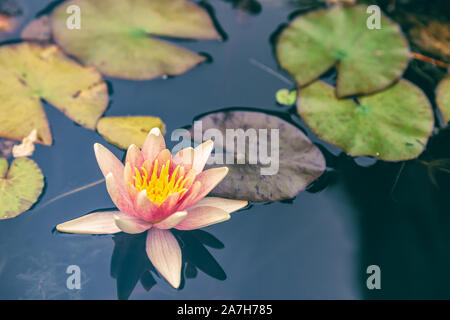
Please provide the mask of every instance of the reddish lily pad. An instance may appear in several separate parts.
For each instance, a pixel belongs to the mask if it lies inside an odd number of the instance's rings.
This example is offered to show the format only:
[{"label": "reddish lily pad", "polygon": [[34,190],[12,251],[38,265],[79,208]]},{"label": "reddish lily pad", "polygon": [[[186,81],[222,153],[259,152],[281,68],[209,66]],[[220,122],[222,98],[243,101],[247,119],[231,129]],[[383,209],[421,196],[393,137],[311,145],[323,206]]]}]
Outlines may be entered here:
[{"label": "reddish lily pad", "polygon": [[8,163],[6,159],[0,157],[0,219],[5,219],[12,218],[28,210],[38,199],[44,186],[44,179],[41,171],[37,164],[32,160],[28,158],[23,157],[14,160],[8,171]]},{"label": "reddish lily pad", "polygon": [[341,148],[348,154],[354,156],[372,156],[382,160],[391,161],[398,161],[416,158],[422,153],[432,132],[434,124],[434,119],[431,105],[422,91],[411,83],[405,80],[400,80],[397,84],[382,92],[369,96],[360,97],[358,105],[353,99],[337,99],[332,86],[319,81],[301,90],[297,106],[298,112],[307,125],[323,140]]},{"label": "reddish lily pad", "polygon": [[450,76],[446,76],[440,83],[436,91],[436,98],[437,104],[442,115],[445,123],[448,123],[450,120]]},{"label": "reddish lily pad", "polygon": [[[276,116],[260,112],[246,111],[227,111],[209,114],[197,119],[202,125],[202,140],[215,139],[215,159],[222,159],[223,164],[211,164],[211,166],[225,166],[229,167],[229,173],[221,183],[212,191],[212,195],[229,198],[252,201],[269,202],[293,198],[310,184],[322,175],[326,167],[324,158],[321,152],[298,128]],[[227,132],[236,133],[242,139],[246,133],[250,136],[252,132],[256,132],[258,140],[246,140],[246,150],[242,152],[236,148],[230,148],[231,144],[227,145],[233,139],[231,135],[227,137]],[[210,129],[217,130],[223,138],[223,142],[215,136],[205,136]],[[257,161],[251,161],[250,150],[255,150],[257,154]],[[225,153],[231,153],[232,163],[226,161]],[[190,130],[193,138],[199,140],[195,133],[195,125]],[[261,151],[267,151],[268,158],[261,155]],[[279,139],[275,137],[277,131]]]},{"label": "reddish lily pad", "polygon": [[47,101],[75,122],[89,129],[95,129],[98,120],[106,109],[108,102],[108,93],[107,86],[97,71],[90,67],[83,67],[63,54],[59,48],[53,45],[46,46],[33,43],[24,43],[0,46],[0,136],[20,141],[27,136],[33,129],[37,129],[38,137],[37,143],[52,145],[52,138],[49,125],[40,99]]},{"label": "reddish lily pad", "polygon": [[[51,16],[54,39],[64,50],[88,65],[93,65],[105,75],[113,77],[138,80],[148,80],[167,75],[180,75],[206,59],[202,56],[157,37],[204,40],[221,39],[210,17],[206,11],[197,5],[186,0],[119,0],[73,0],[64,3],[57,7]],[[70,30],[66,24],[69,15],[66,11],[69,6],[79,6],[82,15],[80,29]]]},{"label": "reddish lily pad", "polygon": [[276,51],[280,65],[294,77],[299,86],[304,86],[315,80],[331,67],[336,66],[338,72],[337,89],[337,96],[342,97],[352,95],[373,93],[389,86],[402,75],[409,61],[409,50],[408,45],[398,25],[381,14],[381,29],[370,30],[366,24],[369,16],[366,12],[367,7],[363,6],[342,7],[337,6],[330,9],[317,10],[298,17],[279,36]]}]

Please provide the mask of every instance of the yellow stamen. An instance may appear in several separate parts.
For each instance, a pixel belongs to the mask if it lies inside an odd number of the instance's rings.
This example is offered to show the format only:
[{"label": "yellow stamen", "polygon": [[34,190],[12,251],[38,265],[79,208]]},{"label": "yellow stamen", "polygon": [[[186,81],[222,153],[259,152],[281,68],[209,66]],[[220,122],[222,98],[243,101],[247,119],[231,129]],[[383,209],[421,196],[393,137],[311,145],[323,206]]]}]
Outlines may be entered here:
[{"label": "yellow stamen", "polygon": [[170,175],[169,171],[171,162],[169,159],[159,170],[158,160],[155,160],[151,174],[143,167],[139,169],[135,168],[134,185],[139,192],[145,190],[150,201],[156,204],[161,204],[171,195],[178,192],[182,196],[188,189],[184,187],[189,179],[184,176],[184,170],[178,165]]}]

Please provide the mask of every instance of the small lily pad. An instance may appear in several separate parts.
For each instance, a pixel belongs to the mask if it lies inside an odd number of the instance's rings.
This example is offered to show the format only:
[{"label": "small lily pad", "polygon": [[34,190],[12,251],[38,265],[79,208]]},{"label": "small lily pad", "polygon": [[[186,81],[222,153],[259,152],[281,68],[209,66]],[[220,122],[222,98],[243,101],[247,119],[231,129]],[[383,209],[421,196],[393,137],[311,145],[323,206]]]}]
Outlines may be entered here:
[{"label": "small lily pad", "polygon": [[397,84],[382,92],[369,96],[360,97],[358,105],[353,99],[338,100],[335,96],[333,87],[320,81],[316,82],[301,90],[297,106],[298,112],[307,125],[323,140],[341,148],[348,154],[354,156],[372,156],[382,160],[391,161],[398,161],[416,158],[423,151],[432,132],[434,124],[434,118],[430,103],[422,91],[411,83],[405,80],[400,80]]},{"label": "small lily pad", "polygon": [[294,104],[296,101],[297,95],[297,91],[295,90],[290,91],[287,89],[281,89],[277,91],[276,96],[276,100],[278,104],[286,106],[290,106]]},{"label": "small lily pad", "polygon": [[381,15],[381,29],[369,29],[366,24],[369,16],[366,12],[367,7],[361,6],[345,7],[337,6],[330,9],[317,10],[298,17],[280,34],[276,48],[276,52],[280,65],[294,77],[299,86],[305,86],[316,79],[331,67],[336,66],[338,72],[337,89],[337,96],[342,97],[352,95],[373,93],[387,87],[400,77],[406,68],[409,58],[409,50],[408,45],[398,25]]},{"label": "small lily pad", "polygon": [[59,48],[53,45],[46,46],[24,42],[19,44],[0,46],[0,136],[20,141],[27,136],[33,129],[37,130],[38,138],[36,142],[47,145],[52,145],[52,138],[48,122],[40,99],[47,101],[75,122],[89,129],[95,129],[98,120],[106,109],[108,102],[108,93],[107,86],[97,71],[89,67],[84,67],[65,56]]},{"label": "small lily pad", "polygon": [[44,187],[44,179],[41,171],[37,164],[31,159],[23,157],[23,158],[14,159],[8,171],[8,163],[6,159],[0,157],[0,219],[5,219],[12,218],[28,210],[38,199]]},{"label": "small lily pad", "polygon": [[[223,164],[213,164],[209,166],[225,166],[229,167],[229,173],[221,183],[213,190],[212,195],[229,198],[252,201],[269,202],[293,198],[315,180],[321,176],[325,169],[325,159],[320,151],[303,133],[300,129],[278,117],[261,112],[247,111],[225,111],[206,115],[196,120],[201,121],[203,141],[212,138],[215,142],[215,153],[212,157],[223,160]],[[241,138],[246,139],[246,147],[244,153],[236,147],[232,149],[226,144],[235,139],[231,135],[227,137],[227,131],[229,135],[235,133]],[[209,133],[214,132],[208,129],[218,130],[223,138],[222,142],[214,136],[204,136]],[[195,124],[191,129],[191,135],[198,141]],[[257,157],[257,161],[251,161],[250,149]],[[258,139],[251,141],[252,132],[256,133]],[[231,154],[232,163],[227,161],[226,153]],[[245,134],[249,134],[247,138],[243,138]],[[267,158],[263,155],[267,150]]]},{"label": "small lily pad", "polygon": [[450,76],[446,76],[439,84],[437,89],[436,92],[436,99],[438,107],[443,117],[445,123],[448,123],[450,120]]},{"label": "small lily pad", "polygon": [[[221,38],[217,32],[209,15],[203,8],[187,0],[119,0],[73,0],[64,3],[57,7],[51,16],[54,39],[65,51],[81,60],[85,64],[94,66],[104,74],[112,77],[139,80],[148,80],[167,75],[180,75],[206,59],[205,57],[164,40],[160,37],[184,39],[208,40]],[[80,29],[69,29],[66,23],[69,17],[66,11],[69,6],[78,6],[81,12]]]},{"label": "small lily pad", "polygon": [[132,144],[134,144],[141,148],[150,130],[155,127],[158,127],[164,134],[165,130],[165,126],[160,118],[147,116],[126,116],[124,117],[104,117],[99,120],[97,128],[98,132],[110,143],[122,149],[127,149]]}]

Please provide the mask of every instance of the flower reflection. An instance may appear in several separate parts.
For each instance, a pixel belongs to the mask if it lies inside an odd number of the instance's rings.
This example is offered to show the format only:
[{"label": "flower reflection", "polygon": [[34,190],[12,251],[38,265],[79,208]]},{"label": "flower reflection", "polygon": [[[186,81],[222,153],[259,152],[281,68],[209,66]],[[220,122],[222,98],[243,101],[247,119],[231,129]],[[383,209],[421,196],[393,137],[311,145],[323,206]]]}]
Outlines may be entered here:
[{"label": "flower reflection", "polygon": [[[134,235],[124,233],[120,233],[113,237],[115,245],[111,261],[111,276],[117,281],[117,294],[119,299],[128,299],[139,281],[146,291],[150,291],[154,286],[157,283],[155,279],[156,270],[147,257],[145,249],[146,245],[146,237],[145,233]],[[206,247],[218,249],[224,248],[223,243],[211,234],[201,230],[185,231],[173,230],[173,234],[180,245],[183,257],[182,268],[184,271],[181,278],[180,290],[183,289],[187,279],[191,279],[196,277],[199,270],[212,277],[219,280],[225,280],[226,276],[225,272],[208,250]]]}]

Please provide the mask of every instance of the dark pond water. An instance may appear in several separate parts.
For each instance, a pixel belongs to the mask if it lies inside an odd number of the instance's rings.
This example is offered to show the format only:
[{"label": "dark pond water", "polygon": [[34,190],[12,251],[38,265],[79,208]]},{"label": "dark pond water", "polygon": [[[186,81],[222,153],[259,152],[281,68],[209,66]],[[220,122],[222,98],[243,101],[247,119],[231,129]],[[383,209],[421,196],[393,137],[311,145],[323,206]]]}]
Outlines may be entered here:
[{"label": "dark pond water", "polygon": [[[450,177],[443,173],[437,175],[438,187],[431,182],[426,167],[418,161],[387,163],[353,159],[320,141],[307,131],[309,136],[323,151],[327,159],[328,172],[315,185],[292,200],[283,203],[255,204],[248,210],[234,214],[228,222],[206,228],[203,232],[178,233],[187,245],[183,252],[185,262],[183,286],[175,291],[162,279],[156,276],[146,258],[142,236],[106,236],[66,235],[53,232],[57,224],[97,209],[113,206],[103,183],[46,205],[53,198],[102,178],[94,157],[92,145],[96,142],[109,145],[117,156],[123,157],[124,152],[107,144],[97,133],[78,126],[55,109],[45,105],[55,142],[52,147],[38,146],[33,158],[40,166],[46,177],[46,189],[39,203],[31,210],[14,219],[0,222],[0,299],[114,299],[118,298],[143,299],[264,299],[450,298],[450,213],[448,207]],[[108,79],[112,87],[111,104],[105,115],[153,115],[162,117],[169,131],[190,124],[195,115],[226,107],[243,106],[283,112],[295,123],[307,130],[299,118],[276,105],[274,98],[277,89],[292,87],[260,66],[262,64],[289,78],[278,67],[272,51],[271,36],[300,7],[298,3],[279,1],[246,1],[250,11],[244,11],[237,1],[209,0],[210,5],[227,36],[226,42],[184,42],[180,44],[199,52],[204,52],[212,57],[212,62],[204,64],[181,76],[164,80],[138,82]],[[420,62],[412,62],[405,76],[423,88],[432,100],[434,87],[444,72]],[[421,160],[450,158],[450,132],[443,130],[433,137]],[[66,289],[66,268],[70,265],[79,265],[82,273],[82,290]],[[381,290],[368,290],[366,286],[366,267],[374,264],[381,267]],[[24,1],[24,20],[30,20],[51,2],[47,0]]]}]

